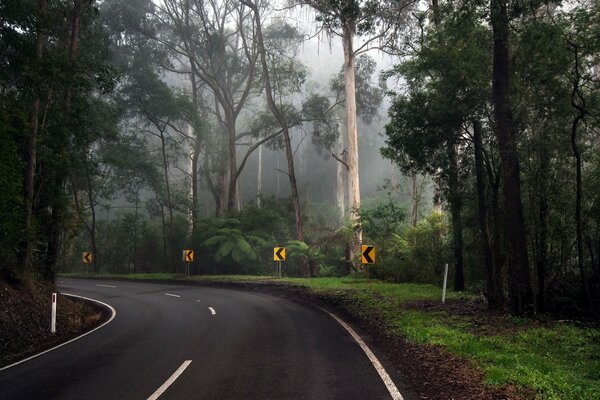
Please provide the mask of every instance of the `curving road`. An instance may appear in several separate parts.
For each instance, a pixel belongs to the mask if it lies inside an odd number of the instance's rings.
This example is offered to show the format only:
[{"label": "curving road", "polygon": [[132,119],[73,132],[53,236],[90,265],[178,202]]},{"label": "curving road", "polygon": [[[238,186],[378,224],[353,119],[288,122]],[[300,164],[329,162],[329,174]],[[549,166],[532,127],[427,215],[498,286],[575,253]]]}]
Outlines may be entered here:
[{"label": "curving road", "polygon": [[222,289],[135,282],[59,279],[60,291],[97,299],[113,306],[117,312],[115,319],[104,327],[74,342],[29,361],[0,372],[0,398],[9,400],[82,399],[90,400],[207,399],[345,399],[392,399],[390,393],[372,363],[349,333],[333,319],[322,311],[266,294]]}]

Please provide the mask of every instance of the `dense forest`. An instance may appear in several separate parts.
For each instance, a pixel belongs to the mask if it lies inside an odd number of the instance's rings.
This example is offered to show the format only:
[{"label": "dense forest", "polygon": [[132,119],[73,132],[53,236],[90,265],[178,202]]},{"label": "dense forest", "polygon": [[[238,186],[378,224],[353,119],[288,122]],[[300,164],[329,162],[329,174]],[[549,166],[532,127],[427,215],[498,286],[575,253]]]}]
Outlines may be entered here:
[{"label": "dense forest", "polygon": [[[561,2],[506,0],[415,1],[409,0],[219,0],[0,0],[0,279],[11,282],[53,281],[56,272],[183,273],[182,249],[195,249],[197,256],[190,269],[193,274],[274,274],[273,246],[287,246],[288,254],[283,273],[289,276],[336,276],[362,273],[380,280],[441,284],[445,263],[450,263],[453,288],[483,293],[490,308],[508,308],[516,315],[539,313],[600,318],[600,3],[596,0]],[[366,267],[360,261],[360,244],[377,246],[377,264]],[[93,252],[92,265],[81,263],[83,251]]]}]

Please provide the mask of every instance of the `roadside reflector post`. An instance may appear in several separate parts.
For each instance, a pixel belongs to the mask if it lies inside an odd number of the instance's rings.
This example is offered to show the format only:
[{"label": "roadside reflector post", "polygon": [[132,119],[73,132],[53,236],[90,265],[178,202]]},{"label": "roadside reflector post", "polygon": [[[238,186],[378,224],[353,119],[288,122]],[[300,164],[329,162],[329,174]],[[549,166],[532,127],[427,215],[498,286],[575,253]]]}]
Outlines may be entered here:
[{"label": "roadside reflector post", "polygon": [[447,285],[448,269],[448,263],[446,263],[445,266],[443,283],[442,302],[442,304],[445,304],[446,292]]},{"label": "roadside reflector post", "polygon": [[50,329],[53,334],[56,332],[56,315],[57,297],[57,293],[52,293],[51,317],[51,325]]}]

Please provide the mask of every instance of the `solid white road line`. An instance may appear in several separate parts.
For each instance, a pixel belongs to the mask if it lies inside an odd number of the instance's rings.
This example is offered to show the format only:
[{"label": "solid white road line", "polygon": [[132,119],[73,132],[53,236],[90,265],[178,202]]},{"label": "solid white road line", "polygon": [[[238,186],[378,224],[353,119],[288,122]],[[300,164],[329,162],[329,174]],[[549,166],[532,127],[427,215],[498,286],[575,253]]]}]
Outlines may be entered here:
[{"label": "solid white road line", "polygon": [[185,370],[193,360],[187,360],[177,369],[169,379],[150,396],[147,400],[155,400],[159,398],[175,381]]},{"label": "solid white road line", "polygon": [[212,315],[216,315],[216,312],[213,307],[208,307],[211,312]]},{"label": "solid white road line", "polygon": [[403,400],[403,398],[393,381],[383,366],[375,355],[360,337],[351,327],[338,317],[332,313],[322,308],[320,309],[325,312],[338,322],[341,326],[345,328],[359,345],[367,356],[371,362],[386,386],[393,400]]},{"label": "solid white road line", "polygon": [[111,306],[101,301],[77,295],[65,293],[59,293],[62,295],[78,298],[94,302],[106,307],[111,310],[111,317],[105,322],[99,326],[79,336],[61,344],[49,349],[34,355],[27,358],[4,367],[0,368],[0,372],[20,364],[33,359],[57,349],[75,341],[82,338],[103,327],[109,323],[115,318],[116,314],[116,310]]},{"label": "solid white road line", "polygon": [[178,298],[182,296],[168,293],[163,293],[167,296],[176,297]]},{"label": "solid white road line", "polygon": [[94,285],[100,287],[112,288],[116,288],[116,286],[110,285],[98,284]]}]

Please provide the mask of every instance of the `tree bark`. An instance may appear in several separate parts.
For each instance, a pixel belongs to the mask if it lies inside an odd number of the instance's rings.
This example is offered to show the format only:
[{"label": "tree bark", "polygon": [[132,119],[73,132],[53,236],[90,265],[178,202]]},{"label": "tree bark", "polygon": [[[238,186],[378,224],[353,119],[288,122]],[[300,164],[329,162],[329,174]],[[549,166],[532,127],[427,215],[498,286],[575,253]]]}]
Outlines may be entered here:
[{"label": "tree bark", "polygon": [[461,215],[462,209],[462,197],[460,190],[458,176],[458,165],[455,145],[449,141],[447,144],[447,153],[449,164],[448,168],[449,182],[449,200],[452,219],[452,225],[454,260],[454,291],[460,291],[464,290],[464,275],[463,244],[462,221]]},{"label": "tree bark", "polygon": [[572,83],[571,102],[572,107],[577,111],[576,115],[572,122],[570,139],[573,155],[575,159],[576,175],[576,192],[575,211],[576,233],[577,260],[580,273],[580,277],[589,308],[592,314],[599,320],[600,315],[600,311],[596,309],[585,269],[585,265],[583,247],[583,230],[582,207],[583,188],[582,185],[582,157],[578,142],[577,133],[579,124],[583,121],[586,114],[585,101],[580,91],[581,79],[581,75],[579,63],[579,46],[571,42],[568,42],[574,57],[574,72],[575,76]]},{"label": "tree bark", "polygon": [[[62,200],[61,196],[64,184],[67,177],[65,166],[61,165],[52,170],[53,192],[51,203],[52,210],[51,215],[46,258],[46,265],[44,273],[45,278],[49,280],[53,280],[60,247],[60,238],[62,231],[63,216],[65,207]],[[82,5],[80,0],[74,0],[71,21],[71,34],[68,52],[68,56],[71,66],[74,66],[75,57],[77,52],[81,11]],[[63,113],[64,125],[63,129],[68,132],[69,127],[72,92],[71,84],[66,89],[63,101]],[[68,149],[63,147],[58,150],[64,156]]]},{"label": "tree bark", "polygon": [[[30,134],[27,146],[27,161],[24,185],[25,227],[25,244],[22,262],[24,270],[30,270],[32,266],[33,247],[35,239],[34,226],[34,205],[35,183],[35,176],[37,161],[38,122],[40,105],[40,95],[38,89],[33,89],[34,97],[32,104],[30,119]],[[43,56],[43,48],[45,37],[42,26],[43,24],[41,20],[45,18],[47,10],[47,0],[38,0],[38,11],[36,27],[35,58],[32,64],[39,64]]]},{"label": "tree bark", "polygon": [[527,248],[527,240],[524,223],[520,176],[520,169],[516,142],[513,131],[511,103],[509,92],[510,82],[509,59],[509,23],[507,11],[507,0],[491,0],[490,6],[491,12],[491,20],[494,40],[493,53],[492,101],[494,106],[495,128],[500,154],[502,185],[506,216],[508,257],[509,271],[509,286],[511,309],[514,315],[523,315],[532,312],[533,298]]},{"label": "tree bark", "polygon": [[417,174],[412,174],[410,178],[411,186],[411,224],[414,228],[416,226],[418,218],[418,212],[420,200],[420,195],[417,183]]},{"label": "tree bark", "polygon": [[352,258],[354,267],[358,270],[362,269],[359,256],[362,239],[362,231],[359,221],[359,216],[358,211],[361,205],[358,157],[358,135],[357,124],[356,101],[355,74],[355,56],[353,46],[353,39],[357,28],[351,22],[346,22],[343,26],[343,36],[342,36],[344,55],[344,73],[347,139],[347,147],[348,155],[347,159],[348,171],[348,192],[349,194],[350,220],[355,226],[355,232],[351,240]]},{"label": "tree bark", "polygon": [[258,149],[258,161],[257,182],[257,199],[256,197],[257,204],[257,208],[260,209],[261,208],[262,194],[262,145],[260,145]]},{"label": "tree bark", "polygon": [[[256,4],[247,0],[240,0],[253,10],[255,17],[256,31],[256,35],[263,73],[263,78],[265,86],[265,90],[268,106],[281,127],[285,144],[285,148],[288,167],[288,175],[290,183],[295,216],[296,234],[297,240],[304,241],[304,235],[301,208],[295,173],[293,151],[290,138],[289,127],[285,117],[277,105],[274,99],[269,70],[267,62],[266,52],[262,30],[260,14]],[[306,276],[316,276],[315,266],[303,259],[303,263],[306,271]]]},{"label": "tree bark", "polygon": [[[336,164],[336,204],[338,212],[338,216],[340,225],[343,225],[345,216],[345,203],[346,191],[344,175],[346,169],[345,165],[338,161]],[[338,134],[336,146],[336,151],[340,157],[344,150],[344,145],[341,127],[341,123],[338,127]]]},{"label": "tree bark", "polygon": [[168,262],[169,267],[171,268],[172,272],[175,272],[175,263],[173,259],[175,254],[174,241],[174,226],[173,207],[171,195],[169,179],[168,174],[168,162],[166,150],[166,145],[164,133],[161,129],[160,134],[161,146],[163,162],[163,167],[165,182],[165,186],[167,198],[167,207],[169,214],[169,230],[170,236],[168,241],[170,250],[170,256]]},{"label": "tree bark", "polygon": [[92,258],[93,268],[95,273],[99,273],[98,254],[97,250],[96,231],[96,216],[95,205],[93,197],[93,191],[91,178],[88,166],[86,164],[86,180],[88,188],[87,192],[91,215],[90,238],[91,239],[92,253],[93,257]]},{"label": "tree bark", "polygon": [[540,183],[538,195],[538,202],[539,228],[537,241],[536,258],[537,279],[538,283],[537,304],[537,311],[541,313],[546,312],[547,306],[547,290],[546,286],[547,274],[547,251],[548,243],[547,239],[548,225],[548,202],[547,183],[548,177],[549,159],[546,148],[542,145],[540,157]]},{"label": "tree bark", "polygon": [[474,151],[477,193],[478,209],[478,217],[480,236],[480,241],[482,248],[482,256],[486,274],[486,297],[488,302],[488,306],[492,309],[502,309],[504,303],[503,284],[499,276],[494,269],[495,265],[493,259],[492,250],[490,244],[487,223],[486,186],[484,171],[482,129],[480,120],[472,120],[473,129]]}]

